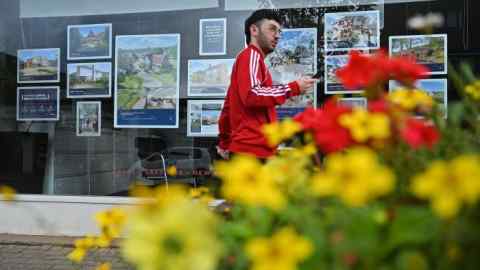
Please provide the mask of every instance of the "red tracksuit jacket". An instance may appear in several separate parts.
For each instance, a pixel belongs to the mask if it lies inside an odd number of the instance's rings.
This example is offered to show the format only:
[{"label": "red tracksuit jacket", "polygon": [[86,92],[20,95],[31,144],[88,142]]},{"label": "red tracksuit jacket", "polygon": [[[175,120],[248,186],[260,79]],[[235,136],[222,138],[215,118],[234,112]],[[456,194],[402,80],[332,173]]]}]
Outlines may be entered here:
[{"label": "red tracksuit jacket", "polygon": [[276,149],[269,147],[261,130],[262,125],[273,122],[277,120],[275,106],[283,104],[289,97],[295,96],[300,94],[300,90],[298,84],[294,81],[284,85],[272,85],[272,78],[265,63],[261,52],[257,47],[250,45],[242,51],[237,57],[232,70],[231,81],[220,117],[219,122],[219,147],[234,153],[249,153],[261,158],[265,158],[274,154]]}]

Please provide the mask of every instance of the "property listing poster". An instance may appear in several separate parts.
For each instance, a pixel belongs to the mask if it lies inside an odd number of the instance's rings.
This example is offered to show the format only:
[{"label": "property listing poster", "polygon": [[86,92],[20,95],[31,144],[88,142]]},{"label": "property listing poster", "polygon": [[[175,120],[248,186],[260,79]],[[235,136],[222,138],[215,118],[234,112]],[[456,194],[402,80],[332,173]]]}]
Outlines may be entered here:
[{"label": "property listing poster", "polygon": [[339,78],[336,75],[336,71],[341,68],[347,65],[349,59],[349,55],[334,55],[332,56],[325,56],[325,60],[324,62],[325,66],[324,71],[325,69],[325,75],[324,86],[326,94],[335,94],[356,93],[360,93],[364,91],[357,89],[345,89]]},{"label": "property listing poster", "polygon": [[192,59],[188,61],[188,96],[195,96],[203,97],[208,96],[218,96],[222,97],[226,96],[227,90],[230,83],[230,77],[235,60],[236,59]]},{"label": "property listing poster", "polygon": [[[448,113],[448,83],[447,79],[420,79],[422,80],[417,80],[415,84],[415,88],[423,91],[427,94],[432,97],[435,102],[439,107],[440,113],[442,113],[443,117],[447,119]],[[396,81],[391,80],[389,83],[389,92],[392,92],[401,89],[403,86]]]},{"label": "property listing poster", "polygon": [[17,88],[17,121],[55,121],[59,120],[59,87],[44,86],[42,87],[21,87]]},{"label": "property listing poster", "polygon": [[366,98],[362,97],[353,97],[349,98],[340,98],[338,99],[338,103],[345,106],[353,108],[360,108],[367,109],[367,104],[368,102]]},{"label": "property listing poster", "polygon": [[213,137],[218,136],[219,130],[218,124],[222,108],[223,108],[223,100],[189,100],[188,103],[187,132],[187,136],[211,136]]},{"label": "property listing poster", "polygon": [[67,65],[67,98],[84,98],[107,97],[111,96],[111,62],[98,62],[96,63],[73,63]]},{"label": "property listing poster", "polygon": [[414,57],[417,63],[424,65],[430,70],[429,74],[447,74],[447,68],[448,64],[447,57],[448,56],[447,49],[447,34],[434,34],[432,35],[421,35],[399,36],[389,36],[389,50],[390,56],[409,56]]},{"label": "property listing poster", "polygon": [[111,58],[112,38],[112,24],[94,24],[90,25],[69,25],[67,32],[67,60],[73,60],[91,59],[102,58]]},{"label": "property listing poster", "polygon": [[199,55],[222,55],[226,54],[226,18],[220,18],[216,19],[201,19],[200,23],[199,48]]},{"label": "property listing poster", "polygon": [[353,12],[348,12],[326,13],[324,18],[325,22],[324,32],[325,42],[324,46],[326,51],[339,51],[376,49],[380,48],[380,20],[379,11],[357,11]]},{"label": "property listing poster", "polygon": [[114,126],[121,128],[178,128],[179,102],[179,70],[180,48],[180,34],[160,34],[158,35],[134,35],[116,36],[116,47],[114,111]]},{"label": "property listing poster", "polygon": [[77,102],[77,110],[76,119],[77,117],[76,126],[76,136],[101,136],[101,101],[85,101],[83,102]]},{"label": "property listing poster", "polygon": [[60,48],[49,48],[47,49],[24,49],[18,50],[17,55],[18,60],[17,63],[17,83],[45,83],[49,82],[51,83],[60,82]]},{"label": "property listing poster", "polygon": [[[298,79],[303,76],[314,74],[316,72],[317,54],[317,28],[293,28],[291,29],[284,29],[276,49],[266,58],[266,63],[271,73],[274,84],[284,84]],[[308,107],[312,107],[316,106],[316,85],[313,90],[308,91],[304,94],[291,98],[284,104],[277,107],[278,119],[295,116],[298,113],[303,111]]]}]

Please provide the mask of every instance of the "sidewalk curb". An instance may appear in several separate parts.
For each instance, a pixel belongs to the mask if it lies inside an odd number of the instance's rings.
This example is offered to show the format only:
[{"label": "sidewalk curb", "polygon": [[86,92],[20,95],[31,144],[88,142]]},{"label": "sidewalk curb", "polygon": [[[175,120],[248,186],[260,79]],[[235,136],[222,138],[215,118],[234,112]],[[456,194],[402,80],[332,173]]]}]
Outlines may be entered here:
[{"label": "sidewalk curb", "polygon": [[[48,236],[26,235],[0,234],[0,235],[0,245],[11,245],[34,246],[51,245],[65,247],[74,247],[74,241],[83,237],[57,236]],[[109,248],[118,249],[119,247],[119,240],[115,240]]]}]

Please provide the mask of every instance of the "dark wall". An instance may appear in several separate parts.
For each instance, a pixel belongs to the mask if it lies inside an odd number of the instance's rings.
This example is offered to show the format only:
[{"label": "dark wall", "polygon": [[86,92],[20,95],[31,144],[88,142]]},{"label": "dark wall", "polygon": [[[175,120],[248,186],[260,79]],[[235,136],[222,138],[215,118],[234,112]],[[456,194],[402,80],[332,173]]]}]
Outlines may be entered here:
[{"label": "dark wall", "polygon": [[[19,0],[13,0],[9,1],[0,1],[0,90],[7,89],[15,89],[16,77],[16,61],[15,57],[18,46],[18,42],[19,36],[18,32],[19,26]],[[0,98],[0,104],[14,104],[15,98],[15,91],[2,91]]]}]

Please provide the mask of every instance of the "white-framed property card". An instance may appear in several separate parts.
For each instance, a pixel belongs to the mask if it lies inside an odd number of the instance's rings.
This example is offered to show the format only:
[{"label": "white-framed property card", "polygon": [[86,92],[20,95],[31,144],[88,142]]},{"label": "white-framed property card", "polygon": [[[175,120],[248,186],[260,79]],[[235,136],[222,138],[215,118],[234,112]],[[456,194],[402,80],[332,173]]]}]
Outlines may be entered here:
[{"label": "white-framed property card", "polygon": [[94,63],[72,63],[67,65],[67,98],[92,98],[111,97],[111,62],[96,62]]},{"label": "white-framed property card", "polygon": [[179,107],[180,51],[180,34],[153,34],[149,35],[116,35],[115,58],[114,109],[114,127],[119,128],[178,128],[179,122]]},{"label": "white-framed property card", "polygon": [[339,12],[335,13],[326,13],[324,17],[325,23],[324,31],[325,43],[324,42],[325,51],[340,51],[357,50],[380,49],[380,15],[378,10],[373,10],[371,11]]},{"label": "white-framed property card", "polygon": [[69,25],[67,29],[67,60],[99,59],[111,58],[112,52],[112,23],[106,23],[104,24],[72,25]]},{"label": "white-framed property card", "polygon": [[[433,98],[436,104],[438,104],[442,113],[444,118],[447,118],[448,114],[448,83],[447,79],[422,79],[416,81],[415,85],[416,89],[424,91]],[[403,88],[397,81],[391,80],[389,82],[389,92],[391,92]]]},{"label": "white-framed property card", "polygon": [[[300,76],[306,76],[317,73],[317,28],[289,28],[283,30],[276,49],[267,57],[265,61],[272,76],[273,84],[285,84],[291,81],[297,80]],[[288,117],[292,117],[310,107],[316,107],[317,87],[316,83],[312,89],[307,91],[300,95],[290,98],[283,104],[276,107],[277,114],[279,119],[283,119]]]},{"label": "white-framed property card", "polygon": [[18,87],[17,92],[16,117],[17,121],[59,121],[60,93],[58,86],[35,86],[33,87]]},{"label": "white-framed property card", "polygon": [[196,137],[213,137],[218,136],[219,130],[218,123],[222,108],[223,108],[224,100],[188,100],[187,109],[187,136]]},{"label": "white-framed property card", "polygon": [[329,56],[325,56],[324,65],[325,77],[324,82],[325,94],[334,94],[357,93],[361,93],[364,91],[360,89],[346,89],[340,81],[336,74],[337,70],[347,65],[349,59],[349,55],[335,55]]},{"label": "white-framed property card", "polygon": [[76,136],[101,136],[101,101],[80,101],[76,103]]},{"label": "white-framed property card", "polygon": [[205,97],[217,96],[220,97],[225,97],[230,82],[230,78],[235,59],[192,59],[188,61],[188,96]]},{"label": "white-framed property card", "polygon": [[17,51],[17,83],[55,83],[60,82],[60,48],[47,48],[45,49],[21,49]]},{"label": "white-framed property card", "polygon": [[348,98],[340,98],[338,99],[338,103],[345,106],[353,108],[359,107],[362,108],[367,109],[367,99],[364,97],[350,97]]},{"label": "white-framed property card", "polygon": [[419,35],[397,36],[389,36],[389,52],[390,56],[410,56],[414,57],[417,63],[424,65],[430,70],[429,74],[435,75],[440,74],[447,74],[448,59],[447,46],[447,34],[433,34],[429,35]]},{"label": "white-framed property card", "polygon": [[199,24],[199,55],[226,55],[226,18],[214,18],[212,19],[200,19]]}]

